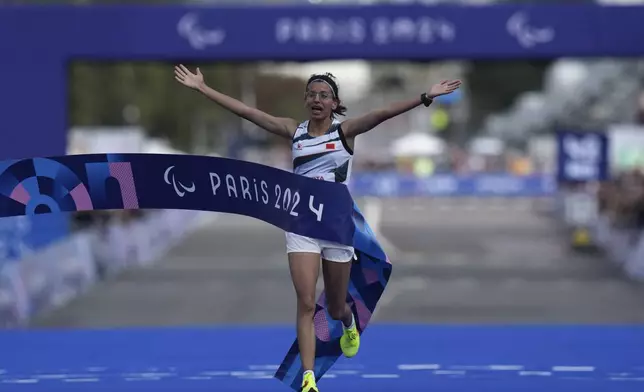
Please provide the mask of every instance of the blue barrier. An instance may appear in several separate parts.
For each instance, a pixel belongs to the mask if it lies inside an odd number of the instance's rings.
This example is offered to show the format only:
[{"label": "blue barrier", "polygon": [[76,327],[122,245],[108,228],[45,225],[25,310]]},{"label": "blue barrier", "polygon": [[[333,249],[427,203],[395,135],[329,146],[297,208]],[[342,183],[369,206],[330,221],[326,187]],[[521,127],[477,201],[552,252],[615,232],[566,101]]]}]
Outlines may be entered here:
[{"label": "blue barrier", "polygon": [[353,197],[377,196],[382,197],[491,197],[542,197],[555,195],[556,185],[553,176],[542,176],[538,175],[521,177],[507,174],[470,176],[462,177],[451,175],[436,175],[424,178],[396,173],[355,173],[352,178],[350,187]]},{"label": "blue barrier", "polygon": [[[98,281],[128,268],[134,268],[148,265],[161,257],[188,233],[193,230],[204,216],[201,212],[181,210],[162,210],[151,212],[140,219],[129,222],[111,222],[104,227],[84,230],[73,234],[53,245],[22,256],[20,262],[0,264],[0,328],[21,326],[43,313],[60,307],[89,288]],[[13,221],[18,218],[5,218],[0,221]],[[209,214],[210,220],[214,216]]]},{"label": "blue barrier", "polygon": [[66,236],[69,232],[69,219],[68,214],[61,214],[59,215],[37,216],[31,216],[0,218],[0,266],[4,261],[18,260],[30,253],[43,248]]}]

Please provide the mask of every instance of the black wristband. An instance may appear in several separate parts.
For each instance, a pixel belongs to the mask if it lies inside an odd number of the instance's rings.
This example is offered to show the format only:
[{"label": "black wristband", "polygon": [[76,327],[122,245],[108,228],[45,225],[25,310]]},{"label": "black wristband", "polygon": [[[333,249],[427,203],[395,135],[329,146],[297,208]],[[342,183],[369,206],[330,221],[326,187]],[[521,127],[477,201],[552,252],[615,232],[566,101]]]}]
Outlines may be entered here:
[{"label": "black wristband", "polygon": [[426,92],[420,95],[421,102],[425,107],[429,107],[433,101],[433,99],[429,98]]}]

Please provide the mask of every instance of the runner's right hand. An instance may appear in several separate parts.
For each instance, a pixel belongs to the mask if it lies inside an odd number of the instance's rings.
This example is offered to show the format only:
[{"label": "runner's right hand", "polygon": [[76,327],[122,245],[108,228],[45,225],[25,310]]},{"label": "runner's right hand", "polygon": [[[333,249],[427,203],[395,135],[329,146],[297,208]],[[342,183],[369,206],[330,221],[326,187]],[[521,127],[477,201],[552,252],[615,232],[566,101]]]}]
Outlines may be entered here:
[{"label": "runner's right hand", "polygon": [[196,74],[190,72],[184,65],[175,66],[175,79],[183,85],[194,89],[198,89],[204,82],[203,75],[198,67],[196,70]]}]

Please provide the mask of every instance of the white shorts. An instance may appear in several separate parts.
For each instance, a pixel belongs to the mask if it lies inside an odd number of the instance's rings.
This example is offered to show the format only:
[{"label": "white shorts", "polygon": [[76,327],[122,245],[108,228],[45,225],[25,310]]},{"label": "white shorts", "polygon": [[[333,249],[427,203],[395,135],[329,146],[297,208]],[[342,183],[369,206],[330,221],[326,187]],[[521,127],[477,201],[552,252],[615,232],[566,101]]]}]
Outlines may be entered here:
[{"label": "white shorts", "polygon": [[350,262],[354,258],[355,252],[353,247],[337,243],[303,236],[290,232],[286,232],[286,243],[287,253],[301,252],[314,253],[320,254],[323,259],[335,262]]}]

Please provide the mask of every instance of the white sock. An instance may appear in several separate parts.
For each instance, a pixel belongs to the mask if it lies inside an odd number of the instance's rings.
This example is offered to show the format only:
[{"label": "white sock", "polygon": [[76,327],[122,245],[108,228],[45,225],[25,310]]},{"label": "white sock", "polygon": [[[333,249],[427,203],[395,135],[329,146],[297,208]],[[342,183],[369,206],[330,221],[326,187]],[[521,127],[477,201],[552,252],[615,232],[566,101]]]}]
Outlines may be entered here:
[{"label": "white sock", "polygon": [[351,323],[349,327],[346,327],[343,322],[342,324],[344,329],[347,330],[345,329],[350,329],[354,327],[355,325],[355,319],[353,313],[351,313]]},{"label": "white sock", "polygon": [[311,370],[306,370],[308,371],[304,371],[303,376],[307,376],[305,375],[310,374],[314,379],[315,377],[314,372]]}]

